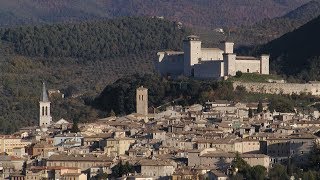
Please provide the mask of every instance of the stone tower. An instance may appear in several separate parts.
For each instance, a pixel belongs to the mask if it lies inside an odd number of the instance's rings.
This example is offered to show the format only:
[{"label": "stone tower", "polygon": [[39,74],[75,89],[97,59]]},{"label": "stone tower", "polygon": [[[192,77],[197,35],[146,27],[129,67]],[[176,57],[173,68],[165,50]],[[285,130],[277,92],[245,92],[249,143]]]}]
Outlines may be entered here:
[{"label": "stone tower", "polygon": [[136,93],[136,112],[139,114],[147,116],[148,114],[148,89],[143,87],[142,85],[141,87],[137,88]]},{"label": "stone tower", "polygon": [[198,36],[190,35],[192,36],[188,36],[183,42],[184,60],[184,75],[187,76],[192,76],[193,74],[193,65],[199,63],[199,62],[201,59],[201,42]]},{"label": "stone tower", "polygon": [[236,74],[236,54],[223,54],[224,68],[224,72],[225,70],[224,75],[227,76],[235,76]]},{"label": "stone tower", "polygon": [[43,82],[42,93],[39,104],[40,105],[39,108],[39,126],[41,127],[45,127],[49,126],[52,120],[52,118],[50,114],[50,103],[47,92],[45,85]]},{"label": "stone tower", "polygon": [[271,56],[263,54],[262,56],[261,54],[260,61],[260,73],[263,74],[269,74],[269,57]]},{"label": "stone tower", "polygon": [[224,53],[227,54],[233,54],[234,44],[233,42],[229,42],[225,41],[224,44]]}]

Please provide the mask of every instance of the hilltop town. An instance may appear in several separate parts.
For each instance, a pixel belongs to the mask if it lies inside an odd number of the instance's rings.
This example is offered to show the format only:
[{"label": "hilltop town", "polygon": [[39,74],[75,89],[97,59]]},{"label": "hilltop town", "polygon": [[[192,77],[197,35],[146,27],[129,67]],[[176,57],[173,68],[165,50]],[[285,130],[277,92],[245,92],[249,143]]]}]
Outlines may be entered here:
[{"label": "hilltop town", "polygon": [[310,165],[309,155],[315,151],[315,144],[319,143],[319,134],[320,124],[318,120],[320,115],[317,110],[306,114],[298,112],[291,113],[269,112],[268,103],[260,101],[255,103],[233,102],[222,100],[207,102],[203,105],[197,104],[189,106],[167,106],[165,110],[151,113],[148,110],[148,89],[142,86],[136,89],[136,112],[125,116],[116,116],[112,115],[92,123],[83,123],[75,124],[63,119],[53,122],[50,112],[50,101],[44,83],[39,104],[39,126],[26,127],[13,134],[0,136],[0,177],[4,179],[100,179],[121,177],[126,179],[227,179],[245,168],[238,165],[237,161],[244,161],[247,168],[260,168],[264,172],[271,171],[281,164],[294,163],[297,167]]},{"label": "hilltop town", "polygon": [[1,0],[0,6],[0,180],[204,180],[315,180],[320,179],[320,25],[320,0],[197,0],[177,1],[159,0],[101,1],[33,0]]}]

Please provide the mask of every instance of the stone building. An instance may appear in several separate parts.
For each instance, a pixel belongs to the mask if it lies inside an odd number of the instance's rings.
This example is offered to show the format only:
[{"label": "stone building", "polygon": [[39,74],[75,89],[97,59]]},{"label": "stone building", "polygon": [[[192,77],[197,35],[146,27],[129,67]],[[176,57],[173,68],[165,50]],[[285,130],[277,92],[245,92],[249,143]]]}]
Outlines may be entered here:
[{"label": "stone building", "polygon": [[142,85],[141,87],[137,88],[136,93],[136,112],[139,114],[146,116],[148,115],[148,89],[143,87]]},{"label": "stone building", "polygon": [[237,71],[248,73],[269,74],[269,55],[262,55],[258,57],[244,56],[238,56],[234,54],[233,49],[234,43],[230,42],[224,42],[224,46],[222,50],[218,48],[205,48],[201,47],[201,41],[198,36],[191,35],[186,38],[183,42],[183,52],[170,51],[158,52],[158,60],[156,63],[156,69],[163,75],[169,75],[176,76],[180,75],[196,77],[197,78],[218,78],[226,76],[234,76]]},{"label": "stone building", "polygon": [[[209,149],[199,150],[192,150],[188,152],[188,166],[192,167],[201,166],[207,166],[213,169],[218,169],[225,170],[229,168],[233,159],[235,158],[236,154],[232,152],[227,152],[221,151],[215,148],[207,148]],[[240,157],[244,159],[250,166],[254,166],[259,165],[263,166],[268,169],[269,167],[270,159],[269,161],[269,156],[262,154],[240,154]]]}]

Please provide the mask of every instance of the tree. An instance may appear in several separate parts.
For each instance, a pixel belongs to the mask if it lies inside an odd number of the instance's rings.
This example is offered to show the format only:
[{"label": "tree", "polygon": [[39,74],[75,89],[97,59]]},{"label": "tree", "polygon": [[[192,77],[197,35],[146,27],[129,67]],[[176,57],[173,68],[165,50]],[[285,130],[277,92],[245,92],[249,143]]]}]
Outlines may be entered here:
[{"label": "tree", "polygon": [[288,174],[287,173],[286,167],[282,165],[278,164],[275,164],[273,168],[271,170],[270,168],[269,174],[269,178],[273,180],[288,180],[289,178]]},{"label": "tree", "polygon": [[249,107],[248,116],[250,118],[254,117],[253,116],[253,110],[250,108]]},{"label": "tree", "polygon": [[264,180],[267,174],[267,170],[264,166],[258,165],[257,166],[251,167],[249,170],[249,172],[247,178],[249,180]]},{"label": "tree", "polygon": [[262,101],[259,101],[257,109],[257,112],[260,113],[264,110],[263,109]]},{"label": "tree", "polygon": [[320,145],[315,143],[313,146],[312,150],[309,155],[309,168],[314,170],[319,171],[320,169]]},{"label": "tree", "polygon": [[246,161],[241,158],[239,153],[237,152],[235,157],[231,164],[232,164],[232,167],[235,172],[236,170],[237,169],[239,173],[246,174],[248,170],[250,167],[250,166]]},{"label": "tree", "polygon": [[124,175],[128,175],[129,173],[133,173],[134,171],[134,170],[133,166],[127,161],[124,165],[121,160],[118,164],[111,168],[112,172],[111,176],[114,177],[119,178],[117,177],[122,177]]},{"label": "tree", "polygon": [[237,71],[236,74],[236,76],[234,77],[240,78],[241,77],[243,73],[241,71]]},{"label": "tree", "polygon": [[80,128],[79,130],[77,121],[73,121],[73,124],[71,129],[70,132],[75,133],[76,133],[80,132]]}]

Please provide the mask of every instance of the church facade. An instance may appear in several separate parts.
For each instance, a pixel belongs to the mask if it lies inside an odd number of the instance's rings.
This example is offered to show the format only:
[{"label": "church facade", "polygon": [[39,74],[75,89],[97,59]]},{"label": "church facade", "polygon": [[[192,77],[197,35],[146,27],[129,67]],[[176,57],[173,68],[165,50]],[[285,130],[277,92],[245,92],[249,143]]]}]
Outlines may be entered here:
[{"label": "church facade", "polygon": [[269,55],[262,55],[258,57],[246,56],[237,56],[233,51],[234,42],[223,42],[224,47],[223,50],[216,48],[201,48],[201,39],[197,36],[191,35],[186,38],[183,42],[183,52],[173,51],[165,51],[157,53],[158,59],[156,62],[156,68],[159,73],[163,75],[177,76],[182,75],[189,77],[193,77],[202,79],[211,78],[219,78],[227,76],[235,76],[236,72],[240,71],[244,73],[248,73],[269,74]]}]

